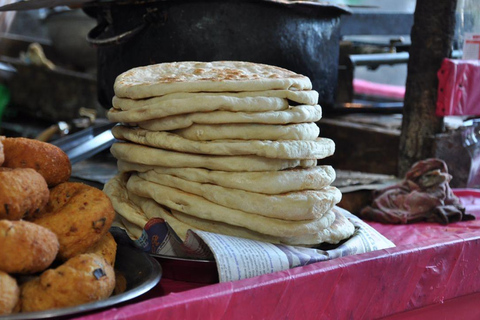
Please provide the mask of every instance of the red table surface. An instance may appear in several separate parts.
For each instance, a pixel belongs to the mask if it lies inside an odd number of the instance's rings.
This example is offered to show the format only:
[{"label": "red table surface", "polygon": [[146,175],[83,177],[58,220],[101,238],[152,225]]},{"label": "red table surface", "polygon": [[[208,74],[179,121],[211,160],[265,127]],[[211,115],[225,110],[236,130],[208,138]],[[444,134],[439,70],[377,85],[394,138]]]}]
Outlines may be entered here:
[{"label": "red table surface", "polygon": [[458,194],[469,212],[477,216],[477,220],[455,223],[445,226],[432,223],[419,223],[411,225],[388,225],[370,223],[374,227],[397,245],[393,248],[345,257],[233,282],[206,284],[176,281],[163,278],[157,286],[143,296],[113,308],[82,316],[77,318],[94,320],[107,319],[301,319],[371,319],[386,318],[390,320],[405,319],[480,319],[480,214],[480,190],[457,190]]}]

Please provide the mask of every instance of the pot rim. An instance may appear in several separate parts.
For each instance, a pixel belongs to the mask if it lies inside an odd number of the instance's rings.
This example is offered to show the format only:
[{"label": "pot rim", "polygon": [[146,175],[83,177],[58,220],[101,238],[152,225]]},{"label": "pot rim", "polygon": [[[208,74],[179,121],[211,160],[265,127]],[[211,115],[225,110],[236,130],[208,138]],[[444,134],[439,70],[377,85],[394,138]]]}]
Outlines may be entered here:
[{"label": "pot rim", "polygon": [[[13,11],[19,11],[39,9],[69,6],[77,8],[96,7],[106,5],[132,5],[161,2],[173,1],[171,0],[93,0],[37,0],[35,1],[24,1],[16,2],[0,6],[0,12]],[[350,15],[354,12],[347,5],[335,4],[324,2],[297,0],[235,0],[239,2],[243,1],[248,2],[265,2],[296,8],[322,9],[338,15],[345,14]],[[213,0],[183,0],[183,2],[208,2]],[[176,0],[178,4],[181,0]]]},{"label": "pot rim", "polygon": [[[327,2],[310,1],[300,0],[224,0],[220,2],[230,1],[231,2],[245,2],[252,3],[256,2],[261,3],[269,3],[297,9],[301,8],[319,10],[335,15],[343,15],[341,14],[351,15],[353,12],[348,6],[339,4],[334,4]],[[171,2],[177,4],[191,2],[217,2],[220,0],[97,0],[83,4],[87,7],[110,6],[135,5],[141,5],[165,2]]]}]

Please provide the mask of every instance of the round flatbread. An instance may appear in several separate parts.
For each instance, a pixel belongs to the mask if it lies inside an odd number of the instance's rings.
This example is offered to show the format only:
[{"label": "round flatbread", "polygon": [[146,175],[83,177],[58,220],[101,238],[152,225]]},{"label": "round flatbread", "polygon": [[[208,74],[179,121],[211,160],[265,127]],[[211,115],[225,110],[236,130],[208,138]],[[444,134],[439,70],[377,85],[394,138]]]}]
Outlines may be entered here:
[{"label": "round flatbread", "polygon": [[163,63],[133,68],[119,75],[114,82],[114,91],[116,96],[137,99],[159,96],[176,92],[221,92],[228,91],[233,92],[248,91],[283,90],[312,90],[312,84],[309,78],[289,70],[274,66],[250,62],[234,61],[219,61],[209,62],[183,61],[181,62]]},{"label": "round flatbread", "polygon": [[157,119],[175,115],[179,115],[197,112],[228,111],[237,112],[237,111],[248,112],[260,112],[280,110],[285,110],[289,108],[289,104],[287,100],[278,98],[254,97],[239,98],[229,97],[205,97],[203,98],[196,98],[169,100],[160,102],[156,104],[152,104],[126,110],[122,110],[111,108],[107,111],[107,116],[111,121],[128,122],[143,121],[149,119]]},{"label": "round flatbread", "polygon": [[268,194],[279,194],[293,191],[310,190],[320,190],[330,185],[335,180],[336,176],[335,170],[330,166],[326,165],[303,168],[298,168],[275,171],[253,172],[234,172],[210,170],[199,168],[175,168],[143,165],[139,164],[131,163],[120,160],[117,163],[117,167],[120,172],[143,172],[152,171],[158,174],[165,174],[170,175],[194,182],[215,184],[220,186],[254,192]]},{"label": "round flatbread", "polygon": [[329,227],[322,230],[314,234],[297,236],[291,237],[283,237],[281,240],[282,243],[291,245],[300,246],[310,246],[323,243],[337,244],[341,241],[347,239],[353,235],[355,231],[355,227],[338,209],[338,207],[333,207],[331,212],[335,214],[335,221]]},{"label": "round flatbread", "polygon": [[118,215],[114,225],[126,230],[130,237],[134,239],[140,238],[143,232],[143,229],[148,220],[156,218],[164,219],[172,228],[177,235],[185,242],[188,229],[195,229],[249,239],[260,241],[290,245],[314,246],[321,243],[328,243],[335,244],[351,236],[354,231],[354,226],[341,213],[335,206],[331,211],[335,214],[335,219],[332,224],[328,227],[311,234],[293,237],[274,236],[260,233],[249,229],[217,221],[204,219],[175,210],[168,210],[150,198],[137,196],[126,189],[126,184],[129,174],[119,174],[111,179],[105,186],[105,191],[110,197]]},{"label": "round flatbread", "polygon": [[105,185],[103,190],[110,198],[117,214],[115,225],[122,227],[127,230],[132,238],[140,238],[144,227],[149,220],[155,218],[160,218],[166,221],[174,229],[176,233],[181,239],[185,240],[187,231],[193,227],[183,223],[171,215],[170,212],[152,200],[147,198],[142,198],[130,192],[126,189],[126,184],[130,175],[123,173],[112,177]]},{"label": "round flatbread", "polygon": [[330,226],[335,219],[335,215],[328,213],[319,219],[296,221],[292,221],[266,217],[261,215],[248,213],[240,210],[232,209],[219,205],[193,194],[187,193],[177,189],[164,186],[144,180],[133,173],[127,183],[127,190],[141,197],[149,198],[154,200],[158,203],[172,210],[177,210],[204,219],[222,222],[242,227],[264,234],[275,236],[292,237],[315,233]]},{"label": "round flatbread", "polygon": [[220,222],[207,220],[203,219],[174,210],[172,210],[172,215],[180,221],[191,226],[191,228],[216,233],[260,241],[281,244],[296,246],[312,247],[323,243],[336,244],[343,240],[348,239],[355,231],[354,225],[340,212],[335,207],[331,210],[335,215],[335,219],[332,225],[315,233],[296,237],[277,237],[263,234],[241,227],[235,226]]},{"label": "round flatbread", "polygon": [[284,140],[280,141],[262,140],[227,140],[205,141],[196,141],[183,138],[173,133],[165,132],[151,131],[139,128],[133,128],[119,125],[112,128],[112,133],[116,139],[129,141],[134,143],[152,147],[186,153],[195,154],[226,156],[234,156],[253,155],[267,158],[282,159],[322,159],[333,155],[335,148],[333,140],[326,138],[318,138],[315,140]]},{"label": "round flatbread", "polygon": [[276,159],[254,156],[213,156],[190,154],[166,150],[125,142],[115,142],[109,150],[116,159],[139,164],[155,166],[183,168],[204,168],[213,170],[228,171],[265,171],[280,170],[297,167],[311,167],[316,165],[317,160],[304,160]]},{"label": "round flatbread", "polygon": [[318,105],[313,106],[309,105],[299,105],[285,110],[261,112],[240,112],[216,111],[205,113],[193,113],[167,117],[159,119],[146,119],[150,117],[141,116],[143,120],[131,121],[127,119],[117,118],[113,118],[112,115],[109,116],[111,121],[130,123],[151,131],[166,131],[180,129],[189,127],[194,124],[231,124],[235,123],[252,124],[282,124],[307,123],[319,121],[322,117],[322,108]]},{"label": "round flatbread", "polygon": [[274,141],[285,140],[314,140],[319,137],[320,129],[316,123],[313,122],[309,123],[304,123],[283,125],[253,124],[194,124],[187,128],[176,130],[172,132],[186,139],[198,141],[225,140],[229,139],[234,140],[270,140]]},{"label": "round flatbread", "polygon": [[[214,103],[222,103],[226,104],[230,103],[230,107],[233,108],[240,104],[244,104],[248,101],[255,101],[255,98],[261,98],[265,101],[285,100],[285,99],[294,104],[299,104],[314,105],[318,104],[319,93],[314,90],[299,91],[285,90],[271,90],[268,91],[234,92],[197,92],[193,93],[189,92],[183,92],[168,94],[163,96],[144,99],[131,99],[114,96],[112,100],[112,104],[114,108],[122,110],[128,110],[153,105],[161,106],[167,104],[173,100],[181,105],[191,104],[195,101],[211,101]],[[263,99],[265,98],[277,98],[275,99]]]},{"label": "round flatbread", "polygon": [[186,180],[170,175],[156,173],[152,170],[144,173],[136,173],[140,178],[158,184],[178,189],[185,192],[197,195],[217,204],[230,208],[274,218],[289,220],[305,220],[321,218],[325,213],[331,210],[334,205],[341,201],[342,195],[338,189],[332,186],[328,186],[321,190],[304,190],[272,195],[265,194],[224,187],[212,184],[203,184]]}]

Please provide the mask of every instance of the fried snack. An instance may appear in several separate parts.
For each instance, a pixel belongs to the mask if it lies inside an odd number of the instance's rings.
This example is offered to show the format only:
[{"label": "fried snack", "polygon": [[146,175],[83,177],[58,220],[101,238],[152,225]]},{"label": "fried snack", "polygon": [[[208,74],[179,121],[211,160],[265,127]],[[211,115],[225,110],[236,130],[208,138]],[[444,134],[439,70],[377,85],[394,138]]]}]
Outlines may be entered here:
[{"label": "fried snack", "polygon": [[0,270],[8,273],[29,274],[42,271],[49,267],[54,260],[59,249],[59,243],[55,234],[49,230],[43,227],[27,221],[21,220],[16,221],[0,220]]},{"label": "fried snack", "polygon": [[47,204],[49,196],[49,190],[44,178],[39,173],[32,169],[28,168],[23,168],[13,169],[0,167],[0,219],[17,220],[30,217],[37,213]]},{"label": "fried snack", "polygon": [[55,269],[49,269],[44,272],[38,277],[30,281],[25,283],[21,286],[20,307],[22,312],[40,311],[73,306],[105,299],[109,297],[113,291],[115,286],[115,276],[113,267],[106,262],[103,258],[95,254],[81,254],[70,259]]},{"label": "fried snack", "polygon": [[17,283],[15,279],[8,274],[4,272],[0,271],[0,315],[4,315],[12,313],[12,312],[17,304],[19,299],[20,290]]},{"label": "fried snack", "polygon": [[86,253],[92,253],[97,254],[103,257],[110,265],[114,266],[115,262],[117,248],[117,244],[112,234],[109,232],[104,236],[94,245],[87,250]]},{"label": "fried snack", "polygon": [[127,281],[125,275],[121,272],[117,270],[115,270],[115,287],[113,293],[115,295],[120,294],[126,291],[127,289]]},{"label": "fried snack", "polygon": [[113,221],[115,213],[111,201],[103,191],[91,186],[82,183],[74,182],[64,182],[51,189],[49,201],[43,210],[33,222],[49,229],[57,235],[60,243],[60,249],[57,257],[62,260],[66,260],[80,253],[84,253],[91,247],[97,243],[108,231]]},{"label": "fried snack", "polygon": [[50,188],[68,180],[71,174],[71,164],[69,159],[65,152],[55,145],[42,141],[26,138],[6,138],[2,141],[4,148],[5,160],[2,166],[12,168],[32,168],[39,172],[45,179]]}]

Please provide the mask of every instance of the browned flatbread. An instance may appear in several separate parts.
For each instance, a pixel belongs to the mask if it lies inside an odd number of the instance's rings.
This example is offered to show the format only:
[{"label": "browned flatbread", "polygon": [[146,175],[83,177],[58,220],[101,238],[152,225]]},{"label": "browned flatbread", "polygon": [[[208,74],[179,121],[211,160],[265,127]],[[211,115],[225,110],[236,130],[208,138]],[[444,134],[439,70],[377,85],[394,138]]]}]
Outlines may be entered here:
[{"label": "browned flatbread", "polygon": [[183,62],[163,63],[130,69],[117,77],[114,84],[115,96],[137,99],[159,96],[176,92],[216,92],[231,91],[229,92],[275,90],[309,90],[313,87],[309,78],[289,70],[274,66],[256,63],[237,61],[218,61],[210,62],[184,61]]}]

